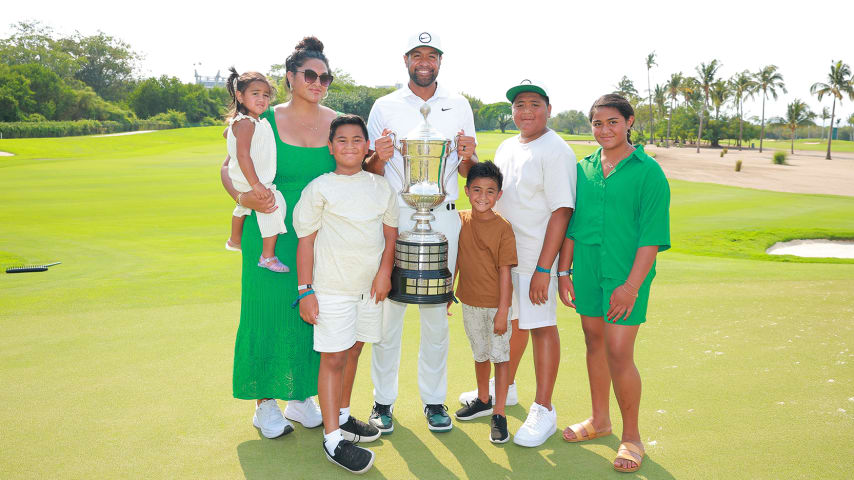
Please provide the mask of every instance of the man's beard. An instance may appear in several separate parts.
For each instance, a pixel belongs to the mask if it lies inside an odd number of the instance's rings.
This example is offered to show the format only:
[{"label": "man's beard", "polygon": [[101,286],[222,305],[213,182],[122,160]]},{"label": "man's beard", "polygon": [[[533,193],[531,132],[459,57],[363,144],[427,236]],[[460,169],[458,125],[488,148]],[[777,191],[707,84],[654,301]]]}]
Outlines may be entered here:
[{"label": "man's beard", "polygon": [[427,79],[424,81],[420,80],[418,76],[415,71],[411,71],[409,74],[411,81],[420,87],[427,87],[431,85],[436,81],[437,75],[435,72]]}]

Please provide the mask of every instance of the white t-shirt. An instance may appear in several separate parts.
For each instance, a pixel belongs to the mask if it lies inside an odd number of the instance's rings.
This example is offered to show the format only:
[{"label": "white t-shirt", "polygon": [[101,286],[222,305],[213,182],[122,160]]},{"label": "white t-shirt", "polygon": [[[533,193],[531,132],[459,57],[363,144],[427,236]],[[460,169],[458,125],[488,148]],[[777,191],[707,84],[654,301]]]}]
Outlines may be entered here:
[{"label": "white t-shirt", "polygon": [[341,175],[330,172],[317,177],[305,187],[293,211],[293,226],[298,237],[305,237],[317,231],[314,247],[313,289],[319,293],[338,295],[359,295],[369,293],[378,269],[385,245],[382,224],[397,228],[399,211],[395,193],[384,178],[364,171],[351,175]]},{"label": "white t-shirt", "polygon": [[[500,169],[503,175],[502,195],[496,205],[496,210],[512,225],[516,239],[518,264],[512,271],[524,274],[533,274],[542,249],[548,223],[552,212],[562,207],[574,208],[576,195],[577,162],[574,152],[558,134],[551,130],[530,143],[521,143],[519,135],[504,140],[496,151],[494,162]],[[557,257],[553,266],[547,266],[556,272]]]},{"label": "white t-shirt", "polygon": [[[422,122],[423,117],[419,110],[425,102],[406,85],[396,91],[377,99],[371,110],[367,124],[372,150],[376,140],[381,137],[384,129],[389,128],[394,132],[399,140]],[[472,111],[467,99],[459,94],[452,94],[438,84],[435,93],[427,102],[432,108],[427,121],[447,138],[453,140],[461,129],[468,136],[476,137]],[[402,189],[402,180],[390,166],[386,166],[385,176],[394,191],[398,194]],[[445,186],[447,194],[446,201],[454,201],[459,197],[457,177],[452,175]],[[390,163],[394,164],[400,172],[403,172],[403,158],[396,149]],[[456,170],[459,164],[459,159],[456,152],[449,155],[446,167]],[[446,176],[451,175],[446,170]]]}]

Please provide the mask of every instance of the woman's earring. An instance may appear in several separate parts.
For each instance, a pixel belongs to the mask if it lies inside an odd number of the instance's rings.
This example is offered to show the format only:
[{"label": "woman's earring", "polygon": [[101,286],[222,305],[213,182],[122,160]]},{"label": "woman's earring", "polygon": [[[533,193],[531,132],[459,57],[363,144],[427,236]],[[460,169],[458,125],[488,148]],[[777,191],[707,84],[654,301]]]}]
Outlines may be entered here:
[{"label": "woman's earring", "polygon": [[329,96],[329,92],[327,91],[322,99],[323,100],[324,100]]}]

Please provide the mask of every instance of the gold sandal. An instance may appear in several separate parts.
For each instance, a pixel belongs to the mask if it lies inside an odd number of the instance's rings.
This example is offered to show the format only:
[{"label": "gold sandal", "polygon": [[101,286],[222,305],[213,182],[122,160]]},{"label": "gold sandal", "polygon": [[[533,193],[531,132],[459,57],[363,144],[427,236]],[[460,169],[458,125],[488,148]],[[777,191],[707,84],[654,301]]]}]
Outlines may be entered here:
[{"label": "gold sandal", "polygon": [[[565,430],[564,429],[563,437],[565,441],[572,443],[587,441],[606,436],[611,434],[611,428],[609,427],[601,432],[597,432],[589,418],[583,422],[566,427],[575,434],[575,439],[567,439]],[[586,436],[582,435],[583,432]]]},{"label": "gold sandal", "polygon": [[628,442],[624,442],[619,445],[618,454],[615,460],[620,459],[628,460],[635,463],[637,465],[632,468],[625,468],[619,467],[614,463],[614,468],[616,471],[628,473],[635,472],[639,470],[645,454],[643,449],[632,443]]}]

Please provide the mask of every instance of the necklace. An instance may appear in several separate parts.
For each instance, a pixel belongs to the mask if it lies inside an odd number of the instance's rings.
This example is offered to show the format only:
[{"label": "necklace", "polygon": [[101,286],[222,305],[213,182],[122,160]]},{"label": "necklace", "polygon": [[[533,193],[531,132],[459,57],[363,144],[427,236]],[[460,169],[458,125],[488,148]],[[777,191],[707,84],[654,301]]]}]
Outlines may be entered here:
[{"label": "necklace", "polygon": [[313,126],[306,123],[299,119],[299,123],[301,123],[305,128],[309,129],[314,132],[318,131],[317,122],[317,116],[315,119],[315,125]]}]

